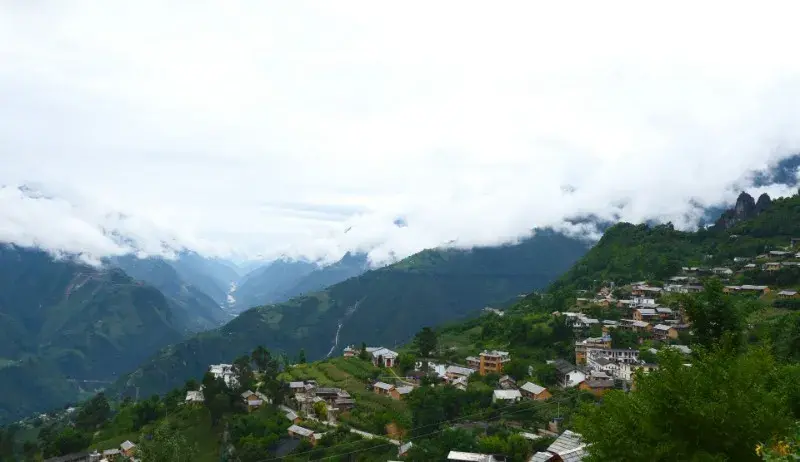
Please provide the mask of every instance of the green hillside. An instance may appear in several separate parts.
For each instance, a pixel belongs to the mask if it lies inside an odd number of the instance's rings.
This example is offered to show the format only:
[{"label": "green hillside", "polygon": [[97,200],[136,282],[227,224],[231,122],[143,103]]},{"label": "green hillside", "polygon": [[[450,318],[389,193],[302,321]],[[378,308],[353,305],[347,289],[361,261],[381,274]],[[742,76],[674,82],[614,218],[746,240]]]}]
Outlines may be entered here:
[{"label": "green hillside", "polygon": [[63,405],[76,399],[81,390],[93,390],[99,383],[82,381],[108,381],[132,367],[164,345],[180,340],[182,328],[168,300],[156,289],[138,282],[119,270],[104,270],[79,264],[68,260],[55,260],[43,252],[4,246],[0,248],[0,311],[2,315],[0,352],[0,421]]},{"label": "green hillside", "polygon": [[[334,285],[321,292],[296,298],[288,302],[249,310],[219,329],[198,335],[165,349],[114,386],[115,391],[125,391],[137,387],[148,394],[167,391],[187,378],[199,376],[210,364],[226,361],[261,344],[273,350],[285,352],[292,358],[303,348],[310,359],[323,358],[331,349],[337,355],[346,344],[365,342],[390,346],[404,343],[423,326],[436,325],[470,315],[488,304],[502,303],[515,296],[543,288],[566,269],[586,251],[586,243],[549,231],[542,231],[533,238],[516,245],[459,250],[426,251],[395,264]],[[338,328],[338,343],[334,345]]]},{"label": "green hillside", "polygon": [[769,208],[753,218],[739,222],[727,229],[715,227],[695,232],[676,231],[671,224],[651,226],[640,224],[620,223],[609,228],[594,247],[553,285],[552,290],[565,289],[588,289],[606,281],[612,281],[618,284],[641,280],[658,280],[678,274],[682,266],[713,266],[729,264],[737,257],[753,258],[771,250],[789,249],[792,238],[800,237],[800,196],[796,196],[774,200]]}]

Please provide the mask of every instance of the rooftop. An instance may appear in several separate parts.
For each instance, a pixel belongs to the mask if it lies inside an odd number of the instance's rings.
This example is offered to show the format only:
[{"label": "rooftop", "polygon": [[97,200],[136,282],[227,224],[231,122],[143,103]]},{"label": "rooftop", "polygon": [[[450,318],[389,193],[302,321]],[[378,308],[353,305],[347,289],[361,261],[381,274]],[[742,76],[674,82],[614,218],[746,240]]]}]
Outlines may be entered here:
[{"label": "rooftop", "polygon": [[546,390],[546,388],[531,382],[526,382],[521,388],[521,390],[524,390],[535,395],[540,393]]},{"label": "rooftop", "polygon": [[513,400],[521,398],[521,394],[519,390],[493,390],[493,398],[503,400]]},{"label": "rooftop", "polygon": [[295,424],[292,424],[288,429],[288,431],[305,437],[309,437],[313,435],[314,433],[312,430],[305,428]]}]

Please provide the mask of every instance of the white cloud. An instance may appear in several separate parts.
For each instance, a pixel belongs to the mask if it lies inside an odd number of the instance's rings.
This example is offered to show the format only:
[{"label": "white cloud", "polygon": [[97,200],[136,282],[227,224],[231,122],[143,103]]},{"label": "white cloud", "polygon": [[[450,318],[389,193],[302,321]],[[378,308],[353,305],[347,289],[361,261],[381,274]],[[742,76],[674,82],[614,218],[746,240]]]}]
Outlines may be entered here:
[{"label": "white cloud", "polygon": [[[562,226],[564,218],[586,213],[635,221],[659,218],[687,227],[697,212],[689,201],[707,205],[731,201],[748,182],[746,174],[800,150],[800,62],[793,59],[795,2],[767,2],[755,10],[721,2],[675,3],[663,8],[631,2],[560,6],[518,1],[489,7],[477,2],[405,2],[401,8],[374,2],[288,2],[282,5],[259,2],[12,2],[0,7],[0,184],[36,184],[56,199],[32,199],[9,187],[0,192],[0,239],[96,257],[130,251],[130,247],[108,236],[113,230],[131,239],[146,253],[164,252],[164,245],[191,248],[210,255],[273,256],[281,253],[331,260],[347,250],[366,249],[379,261],[449,242],[464,246],[514,240],[535,226]],[[408,227],[392,224],[401,215]]]}]

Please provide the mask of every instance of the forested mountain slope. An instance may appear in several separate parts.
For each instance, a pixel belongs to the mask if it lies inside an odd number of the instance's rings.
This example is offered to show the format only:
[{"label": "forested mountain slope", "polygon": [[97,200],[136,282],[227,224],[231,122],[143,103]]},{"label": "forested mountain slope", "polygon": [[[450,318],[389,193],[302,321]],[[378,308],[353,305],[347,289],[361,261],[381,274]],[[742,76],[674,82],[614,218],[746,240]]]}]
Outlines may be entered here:
[{"label": "forested mountain slope", "polygon": [[44,252],[7,246],[0,246],[0,335],[0,421],[61,405],[76,398],[79,386],[88,386],[82,380],[111,380],[117,375],[130,369],[159,348],[182,339],[183,326],[166,297],[155,288],[134,280],[119,269],[108,270],[87,266],[68,260],[55,260]]},{"label": "forested mountain slope", "polygon": [[141,258],[130,255],[114,258],[112,263],[124,270],[129,276],[154,286],[168,298],[178,319],[176,324],[187,332],[195,333],[215,328],[227,321],[230,317],[215,300],[195,286],[183,280],[171,263],[159,257]]},{"label": "forested mountain slope", "polygon": [[506,302],[509,298],[543,288],[586,252],[588,244],[545,229],[534,237],[515,245],[458,250],[427,250],[397,263],[336,284],[320,292],[300,297],[285,303],[251,309],[219,329],[198,335],[165,349],[118,384],[115,388],[119,392],[137,385],[143,393],[164,392],[189,377],[197,377],[212,363],[229,360],[261,344],[271,349],[285,352],[294,357],[302,347],[311,359],[323,357],[332,349],[336,354],[347,344],[365,342],[389,346],[406,341],[423,326],[434,325],[463,317],[491,303]]}]

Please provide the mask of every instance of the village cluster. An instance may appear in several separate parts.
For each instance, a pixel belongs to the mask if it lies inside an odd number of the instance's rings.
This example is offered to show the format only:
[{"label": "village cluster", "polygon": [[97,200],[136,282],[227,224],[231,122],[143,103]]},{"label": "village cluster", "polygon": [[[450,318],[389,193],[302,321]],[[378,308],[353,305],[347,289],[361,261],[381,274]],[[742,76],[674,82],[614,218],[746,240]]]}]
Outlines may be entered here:
[{"label": "village cluster", "polygon": [[[772,251],[755,259],[765,261],[757,265],[744,258],[735,259],[738,268],[718,267],[710,268],[684,267],[680,274],[658,284],[641,281],[624,285],[622,291],[615,291],[613,285],[602,288],[590,297],[586,291],[579,291],[574,310],[553,313],[554,317],[562,318],[574,332],[577,339],[574,343],[574,363],[562,358],[548,361],[555,368],[558,386],[564,388],[578,388],[599,396],[614,388],[631,389],[634,385],[635,371],[647,372],[659,366],[640,359],[640,348],[614,348],[612,339],[615,333],[626,331],[634,334],[639,345],[647,340],[662,348],[672,348],[685,355],[691,354],[690,348],[679,341],[690,333],[690,322],[681,308],[666,306],[664,301],[669,295],[703,292],[702,277],[717,276],[724,280],[738,273],[754,270],[774,271],[800,263],[789,260],[800,256],[792,252]],[[401,401],[420,385],[422,377],[431,373],[445,383],[465,391],[472,375],[496,374],[500,377],[492,398],[494,403],[526,400],[545,401],[553,396],[545,386],[528,381],[520,384],[512,377],[504,374],[504,366],[512,359],[508,351],[485,350],[476,356],[467,356],[462,364],[416,363],[415,370],[406,376],[373,381],[370,386],[373,393]],[[300,415],[313,416],[318,406],[325,406],[327,419],[323,425],[336,426],[336,414],[351,410],[355,405],[354,397],[341,388],[321,387],[313,380],[289,382],[290,406],[279,406],[292,423],[288,430],[289,435],[316,444],[325,433],[303,427]],[[548,449],[534,454],[530,460],[537,462],[560,460],[579,461],[585,454],[585,446],[579,434],[569,431],[558,434],[549,429],[537,435],[525,433],[529,439],[536,439],[545,434],[558,437]],[[367,347],[364,353],[353,345],[343,349],[345,359],[365,355],[375,366],[390,369],[398,364],[399,353],[383,346]],[[761,296],[769,294],[779,298],[798,298],[798,291],[790,289],[775,291],[764,285],[725,285],[724,292]],[[231,387],[238,385],[232,364],[211,365],[208,371]],[[495,462],[503,460],[500,456],[452,451],[447,460]],[[250,411],[271,401],[260,392],[247,390],[240,395],[242,400]],[[593,318],[583,312],[590,307],[621,310],[624,317],[618,320]],[[186,403],[203,402],[202,390],[187,392]],[[403,456],[414,444],[390,440],[399,447],[398,456]],[[484,311],[493,315],[504,316],[503,310],[487,307]],[[378,437],[355,429],[356,433],[369,437]],[[626,297],[614,298],[614,293],[625,293]],[[649,348],[648,352],[657,353],[656,348]]]}]

